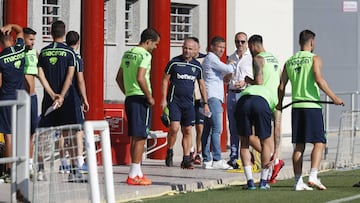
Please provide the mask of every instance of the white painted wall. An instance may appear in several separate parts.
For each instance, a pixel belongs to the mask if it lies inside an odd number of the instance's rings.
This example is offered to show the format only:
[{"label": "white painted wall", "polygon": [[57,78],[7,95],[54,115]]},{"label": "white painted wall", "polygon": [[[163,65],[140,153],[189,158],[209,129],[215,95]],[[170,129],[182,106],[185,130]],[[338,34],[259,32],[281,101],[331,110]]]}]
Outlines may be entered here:
[{"label": "white painted wall", "polygon": [[[105,63],[104,72],[104,100],[119,100],[124,101],[124,96],[120,89],[117,85],[115,79],[121,60],[123,52],[127,49],[125,45],[125,32],[124,34],[125,26],[124,20],[125,18],[125,1],[109,0],[109,12],[107,17],[109,21],[108,23],[109,31],[109,35],[105,42],[104,53],[104,65]],[[146,1],[140,0],[140,3],[144,3]]]},{"label": "white painted wall", "polygon": [[[235,49],[234,38],[235,33],[242,31],[247,33],[249,37],[254,34],[260,34],[263,38],[265,50],[274,54],[278,59],[282,67],[285,62],[293,53],[293,1],[285,0],[269,0],[265,1],[261,0],[254,0],[250,1],[240,0],[227,0],[227,42],[227,55],[232,54]],[[283,113],[283,127],[282,129],[283,133],[291,133],[291,113],[287,108]],[[287,97],[283,103],[286,104],[290,101]]]}]

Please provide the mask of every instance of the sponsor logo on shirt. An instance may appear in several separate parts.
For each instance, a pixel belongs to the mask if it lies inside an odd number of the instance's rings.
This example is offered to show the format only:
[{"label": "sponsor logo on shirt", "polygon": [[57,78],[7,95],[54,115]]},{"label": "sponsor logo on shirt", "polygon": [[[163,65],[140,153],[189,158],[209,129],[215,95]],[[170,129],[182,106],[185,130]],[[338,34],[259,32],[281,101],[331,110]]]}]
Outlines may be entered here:
[{"label": "sponsor logo on shirt", "polygon": [[19,61],[15,61],[14,65],[16,69],[19,69],[21,65],[21,60],[17,60]]},{"label": "sponsor logo on shirt", "polygon": [[181,74],[177,73],[177,79],[186,80],[188,80],[195,81],[196,77],[191,75],[185,74]]},{"label": "sponsor logo on shirt", "polygon": [[67,52],[66,51],[56,50],[47,50],[42,52],[42,56],[46,57],[50,57],[54,56],[57,57],[55,56],[60,56],[64,57],[67,56]]},{"label": "sponsor logo on shirt", "polygon": [[25,53],[23,52],[21,53],[7,57],[6,56],[3,60],[5,64],[19,60],[24,58],[25,57]]},{"label": "sponsor logo on shirt", "polygon": [[55,65],[58,60],[58,58],[56,57],[53,57],[49,58],[49,60],[50,64]]}]

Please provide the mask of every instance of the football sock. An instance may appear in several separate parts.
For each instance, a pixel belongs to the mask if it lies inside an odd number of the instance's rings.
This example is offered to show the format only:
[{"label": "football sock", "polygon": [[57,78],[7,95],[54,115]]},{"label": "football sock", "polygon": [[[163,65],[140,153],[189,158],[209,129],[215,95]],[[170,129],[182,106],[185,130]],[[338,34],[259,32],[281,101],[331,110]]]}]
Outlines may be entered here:
[{"label": "football sock", "polygon": [[29,169],[32,170],[33,166],[33,159],[31,157],[29,160]]},{"label": "football sock", "polygon": [[263,167],[261,170],[261,179],[263,180],[267,180],[269,172],[269,168],[264,169]]},{"label": "football sock", "polygon": [[[129,176],[131,178],[133,178],[137,176],[141,177],[143,176],[143,175],[140,168],[140,163],[132,163],[130,167]],[[141,176],[140,176],[139,171],[141,172]]]},{"label": "football sock", "polygon": [[252,166],[250,165],[244,167],[244,172],[247,180],[249,180],[253,179],[252,172]]},{"label": "football sock", "polygon": [[316,168],[312,168],[311,167],[310,172],[309,180],[317,180],[318,169]]},{"label": "football sock", "polygon": [[266,179],[270,179],[272,175],[273,171],[273,167],[275,166],[272,166],[268,168],[269,170],[268,174],[268,178]]}]

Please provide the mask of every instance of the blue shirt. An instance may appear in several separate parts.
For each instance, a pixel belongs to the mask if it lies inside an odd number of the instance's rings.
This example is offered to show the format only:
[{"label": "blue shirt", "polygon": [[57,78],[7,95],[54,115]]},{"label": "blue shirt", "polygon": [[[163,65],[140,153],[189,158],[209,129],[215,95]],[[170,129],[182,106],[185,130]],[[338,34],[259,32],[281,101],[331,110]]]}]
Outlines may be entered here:
[{"label": "blue shirt", "polygon": [[25,55],[25,50],[24,41],[22,38],[18,38],[16,42],[15,46],[9,47],[4,49],[0,54],[0,71],[2,75],[2,85],[0,88],[0,99],[16,99],[16,90],[20,89],[24,89],[24,77]]},{"label": "blue shirt", "polygon": [[81,54],[76,53],[76,59],[75,72],[83,72],[84,68],[83,67],[83,61],[80,55]]},{"label": "blue shirt", "polygon": [[218,56],[211,52],[209,52],[205,58],[202,64],[205,84],[208,98],[212,98],[213,97],[218,99],[222,101],[223,103],[224,97],[224,88],[223,77],[225,74],[232,73],[234,72],[236,68],[235,63],[231,64],[226,64],[222,62]]},{"label": "blue shirt", "polygon": [[[64,82],[67,75],[68,69],[71,66],[76,66],[76,55],[72,49],[64,44],[55,42],[53,42],[42,49],[40,53],[38,62],[38,66],[42,68],[44,72],[45,76],[54,92],[56,93],[60,93],[63,87]],[[48,96],[47,92],[44,89],[44,96]]]},{"label": "blue shirt", "polygon": [[175,57],[170,61],[168,63],[165,70],[165,74],[170,74],[170,84],[168,90],[168,101],[171,102],[175,99],[176,101],[193,102],[194,100],[194,84],[196,80],[202,79],[202,69],[201,65],[197,60],[193,58],[190,62],[185,61],[182,55]]},{"label": "blue shirt", "polygon": [[76,80],[78,80],[77,75],[78,72],[83,72],[84,70],[83,65],[83,61],[80,55],[81,54],[76,53],[76,60],[75,67],[75,71],[73,79],[73,83],[75,87],[78,98],[77,98],[81,104],[81,93],[78,85],[78,81]]},{"label": "blue shirt", "polygon": [[206,56],[206,54],[200,53],[199,52],[199,56],[196,58],[205,58]]}]

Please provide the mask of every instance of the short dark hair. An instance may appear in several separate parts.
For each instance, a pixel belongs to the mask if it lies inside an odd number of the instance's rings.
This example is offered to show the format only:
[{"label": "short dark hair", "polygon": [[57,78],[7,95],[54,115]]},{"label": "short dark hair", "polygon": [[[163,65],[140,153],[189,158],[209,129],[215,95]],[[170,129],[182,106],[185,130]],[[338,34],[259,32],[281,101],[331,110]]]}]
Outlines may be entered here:
[{"label": "short dark hair", "polygon": [[65,34],[65,23],[63,21],[59,20],[58,20],[54,22],[53,22],[51,26],[51,34],[54,39],[57,38],[63,37]]},{"label": "short dark hair", "polygon": [[147,40],[156,41],[159,39],[160,35],[155,29],[152,28],[148,28],[146,29],[141,33],[141,37],[140,44],[145,43]]},{"label": "short dark hair", "polygon": [[299,44],[302,46],[307,43],[310,39],[314,39],[315,37],[315,33],[309,30],[304,30],[300,32],[299,37]]},{"label": "short dark hair", "polygon": [[68,46],[72,46],[76,44],[79,41],[80,37],[78,33],[79,32],[73,31],[69,31],[66,35],[66,43]]},{"label": "short dark hair", "polygon": [[214,36],[216,37],[213,37],[211,41],[211,45],[215,46],[217,43],[221,42],[225,42],[225,39],[223,37],[219,36]]},{"label": "short dark hair", "polygon": [[24,27],[23,29],[23,33],[26,34],[36,35],[38,33],[31,28],[29,27]]},{"label": "short dark hair", "polygon": [[5,41],[12,41],[12,39],[13,41],[12,36],[10,32],[7,34],[3,34],[5,33],[0,32],[0,43],[3,44],[4,44]]},{"label": "short dark hair", "polygon": [[262,44],[263,43],[263,39],[261,35],[256,34],[254,35],[253,35],[249,38],[248,43],[252,44],[257,43]]}]

